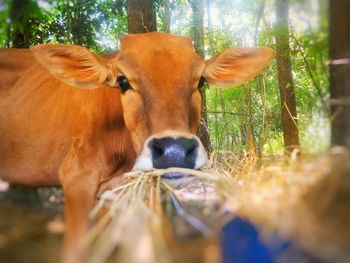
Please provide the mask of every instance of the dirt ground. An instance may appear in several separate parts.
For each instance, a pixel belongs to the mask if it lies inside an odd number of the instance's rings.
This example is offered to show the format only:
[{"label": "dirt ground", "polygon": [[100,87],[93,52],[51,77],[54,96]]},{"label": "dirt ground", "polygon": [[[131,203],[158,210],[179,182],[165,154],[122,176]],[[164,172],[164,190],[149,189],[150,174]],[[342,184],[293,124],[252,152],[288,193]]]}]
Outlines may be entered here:
[{"label": "dirt ground", "polygon": [[3,263],[56,263],[60,261],[62,235],[63,231],[62,210],[62,203],[59,199],[59,190],[55,188],[44,188],[38,189],[18,187],[12,187],[6,192],[0,192],[0,261]]}]

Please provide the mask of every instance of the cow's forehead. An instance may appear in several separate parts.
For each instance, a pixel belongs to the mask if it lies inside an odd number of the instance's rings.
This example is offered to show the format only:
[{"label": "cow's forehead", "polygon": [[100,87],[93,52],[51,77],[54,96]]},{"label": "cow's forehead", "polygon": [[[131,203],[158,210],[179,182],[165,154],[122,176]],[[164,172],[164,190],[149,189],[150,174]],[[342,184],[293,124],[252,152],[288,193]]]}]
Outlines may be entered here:
[{"label": "cow's forehead", "polygon": [[188,48],[193,49],[192,40],[188,37],[173,35],[165,33],[159,32],[150,32],[152,33],[138,34],[131,34],[124,36],[120,37],[121,46],[121,50],[126,50],[144,48],[150,49],[162,47],[175,48]]},{"label": "cow's forehead", "polygon": [[152,33],[129,35],[122,37],[116,64],[123,74],[130,79],[137,79],[146,78],[154,82],[159,82],[163,83],[173,78],[182,78],[184,79],[195,78],[199,75],[204,63],[201,57],[194,50],[191,39],[187,37],[178,36],[157,32]]},{"label": "cow's forehead", "polygon": [[[204,64],[202,59],[194,50],[191,39],[187,37],[176,36],[165,33],[154,32],[152,33],[127,35],[121,38],[121,43],[117,59],[118,60],[117,65],[128,78],[136,79],[141,78],[146,75],[147,78],[155,82],[163,82],[168,80],[175,76],[180,75],[185,79],[196,77],[198,75]],[[160,74],[164,72],[168,74]]]},{"label": "cow's forehead", "polygon": [[143,60],[145,59],[166,56],[168,55],[170,60],[173,58],[177,58],[174,60],[180,60],[184,59],[189,60],[199,60],[199,56],[195,52],[192,43],[191,39],[188,37],[179,36],[158,32],[151,32],[153,33],[137,34],[132,34],[121,37],[120,42],[121,43],[119,53],[120,55],[127,54],[127,56],[132,56],[139,60]]}]

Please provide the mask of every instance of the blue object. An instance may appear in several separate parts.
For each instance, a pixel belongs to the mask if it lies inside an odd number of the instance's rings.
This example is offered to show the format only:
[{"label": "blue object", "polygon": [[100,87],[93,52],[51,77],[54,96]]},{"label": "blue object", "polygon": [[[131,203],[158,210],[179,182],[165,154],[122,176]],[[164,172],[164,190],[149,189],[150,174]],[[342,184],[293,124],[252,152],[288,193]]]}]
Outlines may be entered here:
[{"label": "blue object", "polygon": [[259,233],[256,227],[252,223],[247,220],[237,217],[224,226],[222,230],[221,244],[222,252],[222,263],[269,263],[276,262],[278,256],[290,246],[291,242],[285,240],[278,236],[274,236],[264,244],[259,237]]}]

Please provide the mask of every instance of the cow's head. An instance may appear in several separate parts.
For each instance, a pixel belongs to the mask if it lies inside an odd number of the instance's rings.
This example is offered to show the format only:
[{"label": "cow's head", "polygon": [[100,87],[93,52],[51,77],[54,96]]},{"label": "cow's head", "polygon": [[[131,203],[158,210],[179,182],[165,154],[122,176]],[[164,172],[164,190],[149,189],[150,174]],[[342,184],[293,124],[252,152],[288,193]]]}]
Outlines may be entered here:
[{"label": "cow's head", "polygon": [[[201,100],[200,91],[203,87],[204,82],[221,87],[228,87],[237,86],[257,75],[269,62],[273,57],[274,52],[268,48],[234,48],[226,50],[208,60],[204,61],[195,53],[190,38],[160,33],[148,33],[146,34],[130,35],[122,37],[119,51],[113,58],[105,59],[92,53],[83,47],[70,45],[40,45],[31,49],[38,59],[55,77],[74,87],[83,88],[95,88],[105,84],[121,90],[121,98],[125,123],[131,135],[135,149],[138,155],[134,168],[138,170],[148,170],[154,168],[181,167],[198,169],[207,162],[207,154],[196,134],[199,126],[201,109]],[[173,180],[178,179],[179,175],[169,175]]]}]

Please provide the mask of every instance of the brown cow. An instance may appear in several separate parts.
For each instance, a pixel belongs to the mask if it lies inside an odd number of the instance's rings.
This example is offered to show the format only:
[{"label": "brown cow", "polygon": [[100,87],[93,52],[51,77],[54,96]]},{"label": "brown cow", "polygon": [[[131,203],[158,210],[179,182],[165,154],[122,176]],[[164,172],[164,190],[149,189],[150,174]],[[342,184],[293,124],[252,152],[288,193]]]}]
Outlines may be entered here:
[{"label": "brown cow", "polygon": [[[274,52],[268,48],[235,48],[229,49],[204,62],[194,51],[190,38],[159,33],[122,36],[119,53],[112,57],[105,58],[94,54],[84,47],[72,45],[37,45],[30,50],[10,49],[0,49],[0,177],[11,183],[31,186],[62,185],[65,197],[65,218],[67,228],[65,238],[65,262],[76,262],[81,254],[77,244],[88,227],[87,216],[94,203],[100,185],[112,177],[133,169],[147,170],[152,168],[183,167],[198,169],[206,163],[207,156],[201,143],[195,135],[199,125],[201,102],[200,91],[204,81],[217,86],[237,86],[257,75],[272,59]],[[175,184],[180,184],[186,179],[180,174],[169,174],[165,179]]]}]

